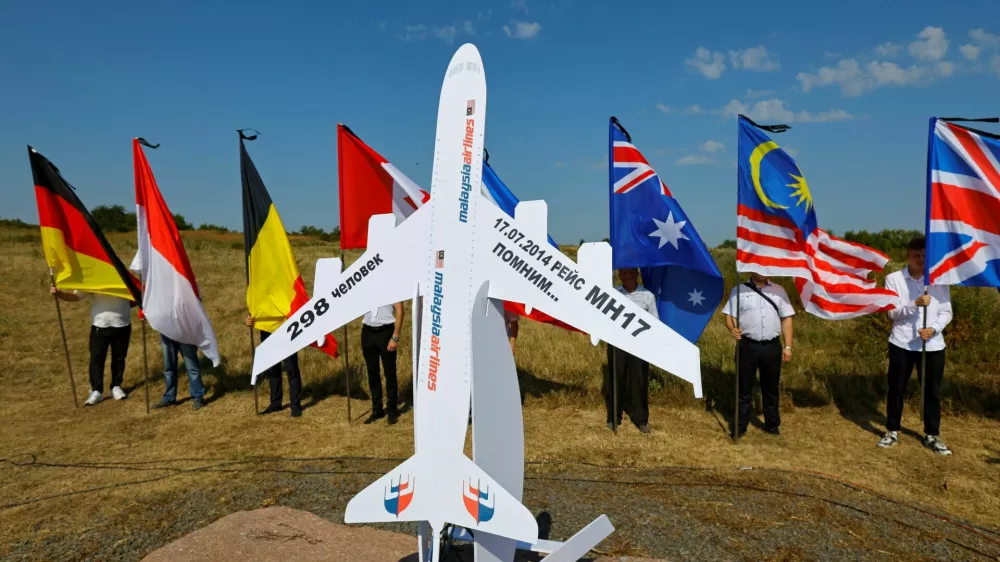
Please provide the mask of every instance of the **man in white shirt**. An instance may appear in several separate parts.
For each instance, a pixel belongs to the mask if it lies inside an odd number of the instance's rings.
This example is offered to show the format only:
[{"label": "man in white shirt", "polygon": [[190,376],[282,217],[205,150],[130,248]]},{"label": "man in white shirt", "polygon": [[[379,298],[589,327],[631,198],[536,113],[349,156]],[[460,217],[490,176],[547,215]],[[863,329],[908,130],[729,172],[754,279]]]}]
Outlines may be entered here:
[{"label": "man in white shirt", "polygon": [[[793,317],[795,313],[786,291],[779,285],[770,282],[767,277],[752,272],[750,281],[734,287],[723,312],[727,328],[739,347],[739,391],[738,426],[733,428],[733,434],[738,437],[746,432],[749,423],[753,386],[759,369],[766,432],[780,436],[779,389],[780,374],[782,363],[790,360],[792,355]],[[738,305],[739,325],[735,320]]]},{"label": "man in white shirt", "polygon": [[[924,445],[939,455],[951,455],[951,450],[939,439],[941,387],[945,358],[945,344],[942,331],[953,318],[949,286],[924,286],[925,239],[921,237],[910,241],[908,246],[906,267],[887,276],[884,287],[899,294],[898,307],[887,312],[893,324],[889,339],[889,355],[886,433],[877,445],[889,449],[897,444],[907,385],[915,365],[920,381],[925,381],[924,398]],[[926,359],[927,377],[921,371],[921,349],[926,342]]]},{"label": "man in white shirt", "polygon": [[[607,416],[607,424],[610,430],[621,423],[623,412],[627,409],[630,419],[637,427],[641,433],[651,433],[648,423],[648,383],[649,363],[608,344],[608,369],[606,373],[604,388]],[[646,311],[655,319],[659,319],[656,300],[653,294],[638,283],[639,273],[636,268],[625,268],[617,271],[621,282],[616,288],[620,293]],[[614,389],[612,375],[617,381],[619,398],[616,411],[614,401]]]},{"label": "man in white shirt", "polygon": [[[364,315],[361,336],[362,353],[366,364],[372,403],[372,413],[363,423],[370,424],[388,415],[388,424],[396,424],[398,417],[396,359],[400,332],[404,318],[404,311],[401,303],[379,307],[374,314],[370,311]],[[379,362],[380,358],[385,378],[386,405],[383,409],[382,396],[382,385],[379,373]]]},{"label": "man in white shirt", "polygon": [[[111,394],[117,401],[126,398],[126,394],[122,389],[125,362],[131,336],[131,301],[117,297],[94,293],[91,296],[91,327],[89,341],[90,354],[89,375],[91,392],[84,405],[91,406],[101,401],[103,396],[104,368],[108,350],[111,349]],[[80,298],[79,291],[61,291],[52,285],[50,292],[60,299],[69,302],[77,302]]]}]

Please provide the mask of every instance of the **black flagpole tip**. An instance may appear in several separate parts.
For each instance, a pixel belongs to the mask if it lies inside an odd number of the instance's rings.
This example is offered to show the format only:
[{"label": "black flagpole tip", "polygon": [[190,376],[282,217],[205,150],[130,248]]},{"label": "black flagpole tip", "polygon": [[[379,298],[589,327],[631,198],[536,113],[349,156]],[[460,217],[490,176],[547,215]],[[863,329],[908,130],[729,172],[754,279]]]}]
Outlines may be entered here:
[{"label": "black flagpole tip", "polygon": [[[260,133],[256,129],[248,128],[242,129],[237,129],[239,135],[242,140],[246,140],[251,141],[256,140]],[[253,131],[254,133],[253,135],[249,135],[245,134],[245,131]]]},{"label": "black flagpole tip", "polygon": [[483,150],[484,154],[484,161],[483,159],[484,164],[488,164],[489,156],[489,154],[485,147],[484,148]]},{"label": "black flagpole tip", "polygon": [[1000,123],[1000,117],[973,118],[951,117],[940,117],[939,119],[944,121],[951,122],[972,122],[995,123]]},{"label": "black flagpole tip", "polygon": [[621,124],[615,116],[611,116],[610,119],[613,124],[624,134],[628,142],[632,142],[631,136],[625,128]]},{"label": "black flagpole tip", "polygon": [[740,113],[739,118],[743,119],[753,126],[759,129],[773,133],[782,133],[792,128],[785,124],[763,125],[758,124],[748,117]]},{"label": "black flagpole tip", "polygon": [[148,141],[141,137],[137,137],[136,140],[141,144],[152,149],[156,149],[161,145],[158,143],[154,145],[148,142]]}]

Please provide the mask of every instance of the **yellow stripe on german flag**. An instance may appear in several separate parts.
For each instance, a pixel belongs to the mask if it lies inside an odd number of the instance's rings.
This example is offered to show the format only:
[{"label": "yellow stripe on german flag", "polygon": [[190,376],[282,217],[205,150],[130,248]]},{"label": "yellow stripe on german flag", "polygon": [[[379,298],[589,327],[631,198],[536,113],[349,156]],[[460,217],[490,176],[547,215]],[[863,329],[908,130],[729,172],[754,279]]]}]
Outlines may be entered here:
[{"label": "yellow stripe on german flag", "polygon": [[70,185],[61,175],[59,171],[49,160],[29,146],[28,150],[34,182],[43,246],[47,262],[52,271],[56,286],[63,290],[76,290],[113,296],[142,303],[137,281],[116,255],[98,226]]},{"label": "yellow stripe on german flag", "polygon": [[[310,300],[296,263],[286,232],[273,203],[245,147],[241,133],[240,149],[246,267],[248,284],[247,291],[247,306],[257,328],[263,331],[274,332],[295,312]],[[337,343],[331,335],[327,335],[323,345],[317,347],[333,357],[337,357]]]}]

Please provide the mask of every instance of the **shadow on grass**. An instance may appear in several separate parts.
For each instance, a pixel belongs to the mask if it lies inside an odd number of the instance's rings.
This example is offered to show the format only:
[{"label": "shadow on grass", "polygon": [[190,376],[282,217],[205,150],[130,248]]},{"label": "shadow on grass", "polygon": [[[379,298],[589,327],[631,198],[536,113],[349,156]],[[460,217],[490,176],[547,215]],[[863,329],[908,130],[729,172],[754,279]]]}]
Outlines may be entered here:
[{"label": "shadow on grass", "polygon": [[308,400],[303,403],[303,409],[307,409],[330,397],[337,396],[347,398],[349,385],[351,399],[360,400],[366,406],[370,401],[370,395],[362,389],[362,370],[352,365],[349,378],[345,369],[339,368],[329,373],[321,379],[312,381],[302,389],[303,398],[308,397]]},{"label": "shadow on grass", "polygon": [[994,465],[1000,465],[1000,450],[989,447],[987,449],[991,454],[996,456],[993,458],[988,458],[986,461],[987,464]]},{"label": "shadow on grass", "polygon": [[[556,382],[541,378],[530,371],[518,369],[517,373],[522,405],[527,396],[530,396],[537,399],[548,395],[559,394],[582,394],[586,392],[585,387],[580,384],[568,384]],[[584,377],[574,376],[568,377],[574,380],[580,380]]]}]

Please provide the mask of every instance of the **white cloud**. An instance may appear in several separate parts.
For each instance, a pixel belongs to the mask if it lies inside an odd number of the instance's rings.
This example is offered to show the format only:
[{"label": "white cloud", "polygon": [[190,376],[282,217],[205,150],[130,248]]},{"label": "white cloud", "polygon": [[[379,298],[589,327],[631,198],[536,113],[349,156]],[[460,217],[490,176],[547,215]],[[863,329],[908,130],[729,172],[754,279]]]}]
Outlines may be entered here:
[{"label": "white cloud", "polygon": [[694,58],[684,60],[686,65],[697,70],[707,79],[713,80],[719,78],[725,69],[724,56],[721,52],[713,52],[703,47],[699,47],[695,52]]},{"label": "white cloud", "polygon": [[796,77],[800,83],[803,91],[808,92],[814,88],[835,84],[839,85],[845,95],[859,95],[867,90],[865,75],[857,60],[853,59],[840,60],[836,67],[821,67],[817,73],[813,74],[802,72],[798,73]]},{"label": "white cloud", "polygon": [[692,115],[698,115],[704,113],[704,111],[699,105],[695,104],[690,106],[685,109],[685,114]]},{"label": "white cloud", "polygon": [[885,58],[891,58],[897,56],[901,52],[902,48],[901,46],[890,41],[877,46],[875,49],[875,53],[880,57]]},{"label": "white cloud", "polygon": [[698,147],[704,152],[710,152],[708,153],[725,151],[725,145],[719,141],[711,140],[707,140]]},{"label": "white cloud", "polygon": [[795,122],[834,122],[854,119],[852,114],[840,109],[835,109],[815,114],[805,111],[795,112],[785,107],[785,100],[773,99],[759,101],[751,106],[745,104],[735,99],[731,101],[719,111],[726,119],[734,118],[741,114],[745,115],[755,121],[780,122],[788,123]]},{"label": "white cloud", "polygon": [[917,66],[911,66],[907,68],[903,68],[891,62],[886,62],[872,61],[868,66],[868,70],[871,78],[874,79],[874,83],[869,82],[870,88],[885,85],[909,85],[918,83],[925,78],[927,72],[924,68]]},{"label": "white cloud", "polygon": [[449,44],[453,44],[457,31],[456,26],[447,26],[443,27],[435,27],[433,30],[433,34],[436,38],[440,38]]},{"label": "white cloud", "polygon": [[537,36],[540,32],[542,28],[541,24],[536,22],[513,21],[513,28],[509,25],[504,25],[503,30],[508,37],[515,39],[531,39]]},{"label": "white cloud", "polygon": [[912,65],[904,68],[892,62],[871,61],[864,67],[855,59],[840,60],[836,67],[823,67],[813,74],[800,72],[796,77],[805,93],[815,88],[832,85],[838,85],[845,96],[859,96],[876,88],[889,85],[903,86],[928,82],[933,79],[934,75],[949,76],[954,72],[954,64],[946,61],[939,62],[933,67]]},{"label": "white cloud", "polygon": [[950,77],[954,73],[956,66],[953,62],[947,61],[940,61],[935,66],[936,73],[940,76],[945,77]]},{"label": "white cloud", "polygon": [[948,41],[945,33],[942,28],[928,26],[918,34],[918,40],[911,43],[908,49],[910,55],[917,59],[937,61],[942,59],[948,51]]},{"label": "white cloud", "polygon": [[752,99],[761,98],[765,97],[772,96],[776,93],[775,90],[758,90],[748,89],[745,95],[746,98]]},{"label": "white cloud", "polygon": [[714,162],[709,158],[702,155],[689,155],[681,158],[676,161],[676,164],[681,165],[701,165],[708,164]]},{"label": "white cloud", "polygon": [[994,55],[991,59],[989,64],[992,71],[1000,78],[1000,55]]},{"label": "white cloud", "polygon": [[739,51],[729,51],[730,62],[733,68],[765,72],[779,70],[781,67],[776,55],[767,51],[763,45]]},{"label": "white cloud", "polygon": [[977,59],[982,50],[981,47],[970,44],[965,44],[967,45],[962,45],[959,49],[961,53],[965,59],[971,61]]},{"label": "white cloud", "polygon": [[659,104],[656,104],[656,108],[661,112],[665,114],[670,114],[673,110],[673,108],[665,105],[661,103],[657,103]]},{"label": "white cloud", "polygon": [[472,21],[468,20],[464,20],[462,24],[462,30],[464,34],[469,35],[476,35],[475,28]]},{"label": "white cloud", "polygon": [[420,41],[427,38],[429,31],[427,26],[422,24],[416,25],[406,25],[404,34],[400,37],[405,41]]},{"label": "white cloud", "polygon": [[969,35],[974,41],[981,45],[996,47],[1000,47],[1000,36],[995,35],[987,32],[982,28],[978,28],[973,30],[970,30]]}]

